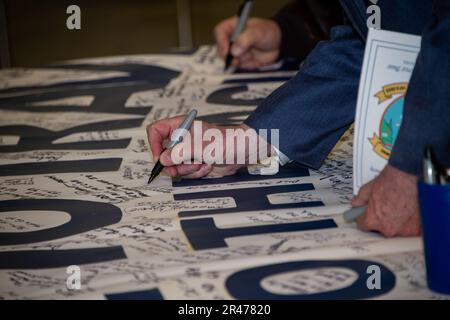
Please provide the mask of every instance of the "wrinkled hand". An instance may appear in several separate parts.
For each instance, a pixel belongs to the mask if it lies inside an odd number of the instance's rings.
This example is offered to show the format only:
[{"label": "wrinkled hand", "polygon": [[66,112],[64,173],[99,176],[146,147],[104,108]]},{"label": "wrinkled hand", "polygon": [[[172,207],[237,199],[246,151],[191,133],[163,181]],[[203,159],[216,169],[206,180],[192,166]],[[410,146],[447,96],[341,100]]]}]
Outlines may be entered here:
[{"label": "wrinkled hand", "polygon": [[402,236],[416,236],[420,234],[420,224],[417,193],[417,177],[399,170],[387,164],[378,177],[366,184],[360,189],[358,195],[352,200],[352,206],[356,207],[368,204],[367,208],[364,215],[358,218],[357,223],[360,228],[367,231],[379,231],[387,237]]},{"label": "wrinkled hand", "polygon": [[[256,135],[256,131],[243,124],[239,126],[228,127],[222,126],[216,126],[205,122],[195,121],[189,132],[191,136],[186,136],[183,140],[170,150],[163,151],[165,143],[170,140],[173,131],[177,129],[185,117],[180,116],[172,118],[161,120],[152,124],[147,127],[147,134],[153,156],[155,162],[159,159],[161,163],[165,166],[164,172],[171,176],[180,176],[184,178],[200,178],[205,176],[214,177],[220,177],[234,174],[237,170],[246,164],[223,164],[227,160],[226,155],[227,141],[223,138],[222,156],[224,160],[222,163],[216,163],[202,157],[202,153],[208,145],[215,140],[202,139],[208,129],[221,131],[222,137],[226,137],[226,129],[240,130],[243,133],[249,130]],[[233,154],[237,157],[241,155],[244,162],[248,160],[250,155],[245,152],[249,151],[242,145],[237,144]],[[202,128],[201,137],[194,137],[198,133],[193,129],[201,123]],[[192,150],[185,154],[182,150],[188,150]],[[199,144],[194,143],[194,140],[202,142]]]},{"label": "wrinkled hand", "polygon": [[[239,36],[232,47],[231,53],[234,57],[233,66],[245,69],[255,69],[275,62],[278,57],[281,40],[281,31],[277,23],[268,19],[250,18],[244,31]],[[227,54],[229,47],[229,41],[236,26],[237,22],[237,17],[231,17],[219,23],[215,28],[214,32],[219,56],[224,59]]]}]

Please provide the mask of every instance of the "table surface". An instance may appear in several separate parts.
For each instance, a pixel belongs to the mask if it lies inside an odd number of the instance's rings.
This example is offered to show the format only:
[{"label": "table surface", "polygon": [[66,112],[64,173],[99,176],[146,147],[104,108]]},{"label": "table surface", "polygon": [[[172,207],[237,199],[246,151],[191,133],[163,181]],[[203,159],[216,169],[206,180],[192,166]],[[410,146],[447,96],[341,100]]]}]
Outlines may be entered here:
[{"label": "table surface", "polygon": [[421,238],[387,239],[375,233],[362,232],[342,219],[342,212],[349,208],[352,195],[352,129],[345,134],[318,172],[292,165],[283,168],[274,176],[254,175],[244,171],[232,177],[210,179],[173,181],[162,175],[151,186],[146,183],[153,165],[147,142],[145,126],[157,120],[185,113],[194,107],[199,111],[199,119],[221,124],[238,124],[267,96],[296,72],[273,69],[258,73],[222,74],[223,66],[212,47],[206,46],[191,54],[121,56],[72,61],[36,69],[7,69],[0,72],[0,298],[61,299],[67,298],[84,299],[330,299],[429,299],[446,298],[427,290]]}]

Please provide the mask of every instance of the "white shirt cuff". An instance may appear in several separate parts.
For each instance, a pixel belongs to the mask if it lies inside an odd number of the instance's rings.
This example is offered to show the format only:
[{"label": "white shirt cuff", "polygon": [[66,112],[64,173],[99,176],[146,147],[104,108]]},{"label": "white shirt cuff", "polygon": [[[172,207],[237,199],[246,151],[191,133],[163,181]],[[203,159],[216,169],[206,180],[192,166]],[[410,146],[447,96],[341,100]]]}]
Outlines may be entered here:
[{"label": "white shirt cuff", "polygon": [[288,163],[292,161],[292,160],[283,153],[278,149],[276,147],[272,146],[272,147],[275,151],[276,152],[279,159],[279,163],[282,167],[283,166]]}]

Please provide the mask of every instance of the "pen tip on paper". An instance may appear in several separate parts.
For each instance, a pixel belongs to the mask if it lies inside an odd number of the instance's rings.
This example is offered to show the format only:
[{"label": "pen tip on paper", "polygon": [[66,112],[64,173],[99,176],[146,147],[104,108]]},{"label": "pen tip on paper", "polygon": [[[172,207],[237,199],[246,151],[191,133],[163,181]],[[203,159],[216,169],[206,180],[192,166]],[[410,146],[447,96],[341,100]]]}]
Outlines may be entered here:
[{"label": "pen tip on paper", "polygon": [[229,69],[232,63],[233,57],[230,52],[229,52],[226,57],[225,60],[224,72],[227,72]]},{"label": "pen tip on paper", "polygon": [[229,66],[225,66],[224,69],[224,73],[228,73],[226,74],[231,73],[232,73],[232,68]]},{"label": "pen tip on paper", "polygon": [[150,184],[155,178],[154,174],[153,176],[152,174],[149,179],[147,184]]},{"label": "pen tip on paper", "polygon": [[236,70],[236,68],[232,66],[228,66],[228,67],[224,69],[224,73],[229,74],[231,74],[235,72]]}]

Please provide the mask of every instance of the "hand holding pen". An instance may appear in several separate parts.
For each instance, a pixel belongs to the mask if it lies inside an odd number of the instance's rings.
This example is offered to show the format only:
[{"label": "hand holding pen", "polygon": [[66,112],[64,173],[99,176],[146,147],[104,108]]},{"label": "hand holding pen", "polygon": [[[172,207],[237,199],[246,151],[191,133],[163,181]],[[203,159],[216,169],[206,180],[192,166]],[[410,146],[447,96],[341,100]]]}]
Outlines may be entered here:
[{"label": "hand holding pen", "polygon": [[[261,139],[254,130],[244,124],[228,126],[212,124],[205,121],[195,121],[192,126],[191,130],[183,130],[186,134],[181,141],[176,135],[177,129],[184,128],[189,129],[189,125],[193,116],[189,117],[182,116],[158,120],[147,127],[147,135],[153,157],[155,163],[158,162],[153,169],[150,181],[154,179],[163,170],[168,176],[192,179],[202,178],[206,176],[213,177],[219,177],[232,175],[246,164],[238,164],[236,159],[247,159],[251,158],[247,148],[239,148],[234,144],[244,139]],[[238,135],[231,135],[230,145],[227,142],[227,130],[231,130]],[[222,135],[223,139],[215,139],[216,134]],[[217,145],[218,141],[222,142],[222,148]],[[165,141],[171,141],[169,144],[165,145]],[[232,154],[227,153],[227,150],[231,150]],[[222,153],[216,154],[220,149]],[[258,141],[259,145],[263,141]],[[227,158],[229,154],[232,158]],[[194,110],[191,114],[195,114]]]},{"label": "hand holding pen", "polygon": [[[193,109],[187,115],[183,121],[173,133],[170,138],[169,143],[165,147],[165,148],[160,151],[160,155],[167,149],[173,148],[177,144],[182,141],[188,130],[189,130],[197,115],[197,110]],[[161,173],[164,168],[159,159],[155,165],[151,173],[148,183],[149,184]]]},{"label": "hand holding pen", "polygon": [[231,63],[233,59],[232,51],[232,47],[237,38],[241,33],[244,29],[247,23],[252,5],[253,4],[251,0],[245,0],[241,7],[240,8],[238,15],[238,22],[230,39],[229,46],[228,54],[226,56],[225,61],[225,65],[224,70],[226,71],[231,65]]},{"label": "hand holding pen", "polygon": [[218,55],[224,60],[230,51],[233,57],[231,65],[241,69],[252,70],[272,64],[279,58],[280,52],[282,34],[281,29],[277,22],[271,19],[254,18],[249,18],[244,28],[234,41],[230,48],[230,40],[236,30],[240,20],[238,15],[226,19],[217,24],[214,30],[214,34],[216,42]]}]

